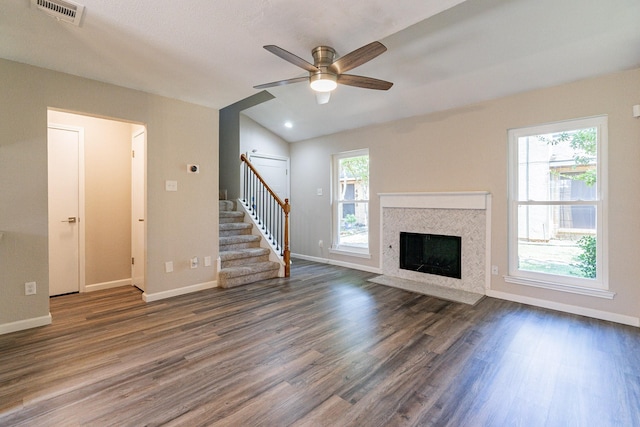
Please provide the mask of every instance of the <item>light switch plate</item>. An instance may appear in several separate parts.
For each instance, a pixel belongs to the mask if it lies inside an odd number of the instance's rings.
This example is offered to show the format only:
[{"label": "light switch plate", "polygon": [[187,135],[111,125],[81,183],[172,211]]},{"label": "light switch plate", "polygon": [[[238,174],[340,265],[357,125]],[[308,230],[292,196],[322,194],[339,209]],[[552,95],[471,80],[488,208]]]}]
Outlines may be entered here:
[{"label": "light switch plate", "polygon": [[165,190],[168,191],[177,191],[178,189],[178,182],[173,180],[167,180],[165,183]]}]

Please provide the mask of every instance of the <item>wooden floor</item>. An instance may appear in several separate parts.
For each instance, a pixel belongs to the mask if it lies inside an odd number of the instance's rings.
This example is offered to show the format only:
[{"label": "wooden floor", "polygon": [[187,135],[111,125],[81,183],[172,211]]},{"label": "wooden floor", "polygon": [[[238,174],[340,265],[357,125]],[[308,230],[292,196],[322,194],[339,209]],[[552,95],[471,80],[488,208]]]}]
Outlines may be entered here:
[{"label": "wooden floor", "polygon": [[130,287],[52,298],[53,325],[0,336],[0,425],[57,426],[141,426],[146,425],[299,426],[640,426],[640,333],[639,329],[487,298],[474,307],[441,300],[367,282],[372,274],[294,259],[291,279],[275,279],[234,289],[214,289],[146,304],[137,289]]}]

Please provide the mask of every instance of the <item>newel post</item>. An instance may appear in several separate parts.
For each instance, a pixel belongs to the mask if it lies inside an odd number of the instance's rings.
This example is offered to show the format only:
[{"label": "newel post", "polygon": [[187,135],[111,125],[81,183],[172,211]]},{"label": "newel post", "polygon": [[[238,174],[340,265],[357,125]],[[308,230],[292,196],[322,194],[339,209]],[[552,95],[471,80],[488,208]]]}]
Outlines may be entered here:
[{"label": "newel post", "polygon": [[290,261],[289,238],[289,215],[290,209],[289,198],[285,199],[285,203],[283,208],[285,217],[284,228],[284,250],[283,259],[285,266],[285,277],[290,277]]}]

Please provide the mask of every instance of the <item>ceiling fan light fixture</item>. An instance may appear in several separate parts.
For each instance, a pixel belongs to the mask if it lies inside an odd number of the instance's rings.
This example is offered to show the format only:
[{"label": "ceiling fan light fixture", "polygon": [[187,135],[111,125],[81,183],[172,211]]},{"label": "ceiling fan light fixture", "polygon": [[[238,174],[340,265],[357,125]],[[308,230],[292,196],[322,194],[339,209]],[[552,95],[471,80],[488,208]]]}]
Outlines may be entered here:
[{"label": "ceiling fan light fixture", "polygon": [[310,86],[314,91],[319,92],[330,92],[337,88],[337,76],[332,73],[319,72],[310,76]]}]

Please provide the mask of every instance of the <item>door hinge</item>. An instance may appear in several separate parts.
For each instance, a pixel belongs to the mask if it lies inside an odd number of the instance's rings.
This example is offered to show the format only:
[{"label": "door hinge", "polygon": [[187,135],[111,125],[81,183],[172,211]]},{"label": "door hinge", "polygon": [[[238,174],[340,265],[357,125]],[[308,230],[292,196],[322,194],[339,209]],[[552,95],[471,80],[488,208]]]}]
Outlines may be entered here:
[{"label": "door hinge", "polygon": [[135,264],[134,257],[132,257],[131,260],[131,264],[134,265]]},{"label": "door hinge", "polygon": [[132,152],[132,158],[135,158],[135,150],[132,150],[131,154]]}]

